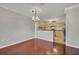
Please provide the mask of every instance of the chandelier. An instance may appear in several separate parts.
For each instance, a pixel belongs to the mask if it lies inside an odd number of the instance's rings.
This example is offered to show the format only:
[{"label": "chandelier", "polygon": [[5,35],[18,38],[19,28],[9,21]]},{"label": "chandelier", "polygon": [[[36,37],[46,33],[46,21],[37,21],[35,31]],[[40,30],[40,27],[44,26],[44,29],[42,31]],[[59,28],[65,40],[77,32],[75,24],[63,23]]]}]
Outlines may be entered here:
[{"label": "chandelier", "polygon": [[35,30],[34,29],[35,33],[34,31],[35,35],[35,38],[37,38],[38,32],[38,21],[40,20],[38,16],[38,10],[37,9],[33,9],[32,12],[33,13],[32,20],[34,22]]}]

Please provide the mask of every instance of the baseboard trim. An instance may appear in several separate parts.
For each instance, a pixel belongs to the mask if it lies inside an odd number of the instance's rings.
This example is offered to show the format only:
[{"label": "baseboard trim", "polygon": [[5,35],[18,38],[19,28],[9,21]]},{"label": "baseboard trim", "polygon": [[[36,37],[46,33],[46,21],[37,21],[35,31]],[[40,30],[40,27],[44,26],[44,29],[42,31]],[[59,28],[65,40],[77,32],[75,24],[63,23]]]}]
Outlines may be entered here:
[{"label": "baseboard trim", "polygon": [[13,45],[24,42],[25,41],[32,40],[34,37],[30,38],[29,38],[22,40],[18,41],[7,45],[3,45],[5,46],[0,47],[0,49]]},{"label": "baseboard trim", "polygon": [[[47,40],[45,41],[53,42],[53,38],[52,40],[45,39]],[[45,40],[44,38],[38,37],[40,39]]]},{"label": "baseboard trim", "polygon": [[[0,49],[13,45],[24,42],[25,41],[32,40],[34,37],[30,38],[29,38],[19,41],[6,45],[5,45],[1,47],[0,48]],[[79,47],[77,46],[71,45],[66,43],[66,47],[67,46],[79,49]],[[49,40],[45,40],[50,42],[52,41]],[[42,40],[44,40],[43,38]]]},{"label": "baseboard trim", "polygon": [[[32,38],[29,38],[22,40],[16,42],[6,45],[5,45],[1,47],[0,48],[0,49],[13,45],[21,43],[25,41],[28,41],[33,39],[35,37],[30,37]],[[54,41],[47,40],[46,41],[52,42]],[[40,39],[44,40],[45,39],[39,38]]]},{"label": "baseboard trim", "polygon": [[79,49],[79,46],[69,45],[71,44],[66,44],[66,46],[67,46]]}]

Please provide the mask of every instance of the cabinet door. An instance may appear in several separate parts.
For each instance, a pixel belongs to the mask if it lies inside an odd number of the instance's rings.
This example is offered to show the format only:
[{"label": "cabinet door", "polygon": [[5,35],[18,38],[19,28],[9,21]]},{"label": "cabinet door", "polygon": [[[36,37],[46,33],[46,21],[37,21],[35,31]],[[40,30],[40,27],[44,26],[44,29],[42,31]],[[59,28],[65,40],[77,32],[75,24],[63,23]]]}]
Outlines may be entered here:
[{"label": "cabinet door", "polygon": [[55,31],[55,36],[54,34],[55,39],[54,37],[55,40],[53,40],[57,43],[65,44],[64,43],[64,32],[62,31]]}]

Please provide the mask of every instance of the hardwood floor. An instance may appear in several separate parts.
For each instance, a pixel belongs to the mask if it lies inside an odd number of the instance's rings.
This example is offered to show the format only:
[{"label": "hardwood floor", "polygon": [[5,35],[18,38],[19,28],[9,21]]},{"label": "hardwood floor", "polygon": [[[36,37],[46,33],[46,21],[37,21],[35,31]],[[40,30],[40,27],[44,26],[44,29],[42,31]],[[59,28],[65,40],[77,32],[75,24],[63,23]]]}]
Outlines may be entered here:
[{"label": "hardwood floor", "polygon": [[79,55],[79,49],[77,48],[75,48],[67,46],[65,47],[65,51],[66,53],[64,54],[69,55]]},{"label": "hardwood floor", "polygon": [[79,54],[79,49],[73,48],[68,46],[62,45],[64,44],[54,43],[54,48],[53,46],[53,42],[51,42],[39,39],[32,39],[21,43],[10,46],[6,47],[2,49],[0,49],[0,55],[65,55],[63,54],[69,55],[71,55],[74,54],[72,55]]}]

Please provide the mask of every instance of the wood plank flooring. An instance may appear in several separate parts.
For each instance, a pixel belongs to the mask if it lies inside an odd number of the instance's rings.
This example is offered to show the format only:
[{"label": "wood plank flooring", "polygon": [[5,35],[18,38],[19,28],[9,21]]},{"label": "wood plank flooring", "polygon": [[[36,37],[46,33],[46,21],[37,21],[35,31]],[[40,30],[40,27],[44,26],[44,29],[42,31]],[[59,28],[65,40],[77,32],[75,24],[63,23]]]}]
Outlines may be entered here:
[{"label": "wood plank flooring", "polygon": [[[17,44],[0,49],[0,55],[65,55],[66,54],[66,55],[79,55],[79,49],[76,49],[77,48],[69,47],[69,46],[66,46],[62,44],[59,44],[59,43],[54,43],[54,46],[53,46],[53,42],[46,41],[41,39],[35,39],[34,37],[33,39]],[[53,50],[53,49],[55,49]],[[54,50],[56,50],[54,51]]]}]

